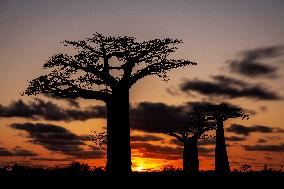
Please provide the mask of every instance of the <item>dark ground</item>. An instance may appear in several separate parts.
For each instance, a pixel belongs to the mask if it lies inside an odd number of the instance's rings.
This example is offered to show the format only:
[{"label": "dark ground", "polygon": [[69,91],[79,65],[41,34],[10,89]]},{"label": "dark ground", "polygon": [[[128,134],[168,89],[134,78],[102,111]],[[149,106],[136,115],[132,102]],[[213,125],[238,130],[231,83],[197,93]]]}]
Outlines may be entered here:
[{"label": "dark ground", "polygon": [[101,167],[91,168],[87,165],[74,162],[65,167],[45,168],[39,168],[24,166],[16,164],[12,166],[7,166],[0,169],[0,183],[10,187],[16,186],[35,186],[37,189],[40,186],[47,186],[51,187],[60,185],[64,188],[70,187],[82,188],[89,185],[93,188],[106,188],[120,188],[123,186],[131,186],[131,188],[171,188],[175,189],[182,188],[206,188],[210,187],[217,188],[252,188],[265,187],[269,189],[276,188],[284,188],[284,172],[281,170],[264,169],[260,171],[240,170],[234,170],[228,175],[224,176],[216,175],[214,171],[202,171],[197,175],[185,175],[182,171],[171,168],[166,168],[162,171],[158,172],[133,172],[132,175],[125,177],[113,177],[106,175],[105,171]]}]

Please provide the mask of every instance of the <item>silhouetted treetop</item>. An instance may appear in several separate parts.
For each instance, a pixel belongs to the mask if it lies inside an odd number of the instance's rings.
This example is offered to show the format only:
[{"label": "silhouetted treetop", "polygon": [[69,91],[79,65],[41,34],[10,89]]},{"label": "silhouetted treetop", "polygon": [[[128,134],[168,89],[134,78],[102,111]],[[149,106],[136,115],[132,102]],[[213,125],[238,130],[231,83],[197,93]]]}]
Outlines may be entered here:
[{"label": "silhouetted treetop", "polygon": [[243,119],[249,119],[249,115],[241,108],[228,104],[224,103],[220,103],[222,104],[215,105],[211,105],[211,104],[205,106],[208,108],[208,116],[210,116],[214,119],[222,119],[222,121],[225,121],[230,118],[239,118],[239,117]]},{"label": "silhouetted treetop", "polygon": [[210,118],[205,110],[200,108],[199,110],[195,109],[195,111],[187,113],[187,119],[184,125],[179,128],[171,128],[163,129],[162,132],[168,135],[173,136],[179,140],[179,141],[184,143],[193,138],[197,139],[204,139],[212,137],[213,136],[209,134],[206,132],[212,130],[216,129],[216,122]]},{"label": "silhouetted treetop", "polygon": [[41,76],[31,81],[28,88],[26,89],[25,94],[30,95],[34,95],[42,93],[64,98],[76,98],[95,99],[107,102],[113,90],[123,85],[129,88],[141,78],[151,75],[157,75],[165,79],[167,71],[174,68],[183,67],[189,65],[196,65],[196,63],[186,60],[181,60],[169,59],[168,56],[178,48],[176,46],[183,42],[180,40],[167,38],[165,39],[157,39],[141,42],[137,42],[135,38],[126,36],[122,37],[103,36],[102,34],[96,33],[90,38],[78,41],[64,41],[63,45],[74,47],[76,52],[71,55],[61,53],[53,55],[44,65],[44,68],[52,69],[49,74]]}]

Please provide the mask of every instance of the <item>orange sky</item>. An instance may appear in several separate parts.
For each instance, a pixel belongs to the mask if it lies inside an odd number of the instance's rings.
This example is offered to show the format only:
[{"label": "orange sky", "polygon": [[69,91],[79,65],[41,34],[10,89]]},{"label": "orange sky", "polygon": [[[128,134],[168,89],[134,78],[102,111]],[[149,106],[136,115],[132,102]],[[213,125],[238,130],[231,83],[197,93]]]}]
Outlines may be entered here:
[{"label": "orange sky", "polygon": [[[42,66],[45,60],[53,54],[65,51],[65,47],[59,43],[65,40],[78,40],[87,37],[96,32],[118,36],[123,35],[135,36],[139,41],[168,37],[177,38],[184,40],[177,52],[173,54],[173,58],[183,58],[198,62],[198,66],[173,70],[168,75],[170,80],[166,83],[157,77],[149,77],[142,80],[132,87],[130,97],[131,104],[136,107],[142,102],[163,103],[169,106],[181,106],[187,102],[208,100],[208,96],[193,91],[189,93],[180,91],[180,84],[186,81],[195,79],[212,82],[212,76],[224,75],[236,78],[252,85],[256,84],[280,96],[284,96],[283,79],[283,53],[274,57],[262,58],[255,60],[266,65],[276,67],[277,77],[256,76],[258,77],[246,76],[229,70],[228,61],[241,59],[248,50],[269,47],[278,47],[284,44],[284,3],[280,0],[227,1],[223,0],[217,2],[205,1],[159,1],[131,1],[127,0],[109,1],[39,1],[5,1],[0,2],[0,71],[0,107],[8,107],[12,102],[21,99],[26,103],[31,102],[34,98],[20,95],[28,85],[28,81],[43,73]],[[78,136],[90,134],[94,130],[99,130],[107,124],[104,119],[89,119],[85,121],[62,121],[34,120],[18,117],[2,117],[0,119],[0,161],[2,165],[8,163],[16,161],[36,165],[59,165],[69,162],[66,153],[52,151],[45,146],[31,142],[31,138],[27,132],[11,128],[10,124],[29,122],[51,124],[63,127]],[[277,169],[283,164],[284,141],[283,132],[274,131],[265,133],[256,129],[246,136],[232,132],[225,131],[227,137],[233,136],[246,137],[244,141],[227,141],[229,158],[233,168],[237,168],[244,163],[251,164],[253,169],[261,169],[265,163]],[[225,123],[227,128],[235,123],[250,127],[257,125],[266,126],[270,128],[283,129],[284,103],[282,99],[272,100],[256,99],[246,94],[242,96],[231,98],[225,98],[221,95],[217,98],[209,99],[215,102],[226,101],[240,106],[245,109],[257,112],[248,120],[229,120]],[[157,157],[143,148],[134,148],[132,154],[133,170],[155,170],[167,165],[173,165],[180,168],[181,164],[182,153],[179,159],[169,160],[164,154]],[[160,141],[137,141],[132,143],[148,143],[155,146],[178,148],[175,144],[170,143],[172,138],[165,135],[153,133],[146,134],[162,137]],[[200,163],[201,169],[214,169],[214,152],[209,156],[200,153]],[[258,145],[275,145],[275,149],[252,151],[245,150],[245,145],[253,146]],[[79,99],[81,109],[96,105],[104,105],[100,101],[92,100],[85,100]],[[92,165],[105,165],[105,158],[81,160]],[[38,156],[15,156],[16,152],[24,149],[36,153]],[[43,97],[41,98],[63,106],[67,109],[71,108],[66,101],[54,100]],[[1,152],[1,147],[15,154],[10,156]],[[145,132],[133,130],[131,135],[145,135]],[[92,142],[84,141],[83,149],[88,150],[87,144],[94,145]],[[202,147],[214,150],[214,144]],[[167,91],[169,87],[177,95],[172,95]],[[46,157],[49,161],[39,160]],[[266,139],[261,143],[258,139]]]}]

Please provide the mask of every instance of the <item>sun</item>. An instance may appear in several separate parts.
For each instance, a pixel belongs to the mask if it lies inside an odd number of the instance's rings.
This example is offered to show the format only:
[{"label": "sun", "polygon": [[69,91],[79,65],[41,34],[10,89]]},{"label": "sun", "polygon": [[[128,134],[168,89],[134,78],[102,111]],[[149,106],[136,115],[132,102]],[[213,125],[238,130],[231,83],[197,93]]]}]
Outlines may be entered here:
[{"label": "sun", "polygon": [[133,164],[132,169],[134,171],[141,172],[158,171],[164,166],[164,162],[163,161],[158,159],[146,158],[134,157],[132,160]]},{"label": "sun", "polygon": [[140,172],[141,172],[145,169],[144,168],[143,166],[139,166],[135,168],[135,171]]}]

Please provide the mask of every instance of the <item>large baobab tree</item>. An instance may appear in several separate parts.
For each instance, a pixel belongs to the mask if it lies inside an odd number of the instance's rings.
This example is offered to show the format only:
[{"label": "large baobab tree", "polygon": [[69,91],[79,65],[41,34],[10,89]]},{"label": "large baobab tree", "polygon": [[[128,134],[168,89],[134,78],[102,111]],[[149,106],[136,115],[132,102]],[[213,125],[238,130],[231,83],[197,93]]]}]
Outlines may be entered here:
[{"label": "large baobab tree", "polygon": [[183,169],[185,173],[195,174],[199,172],[198,146],[198,140],[201,139],[206,139],[212,136],[209,131],[212,130],[216,129],[216,124],[214,120],[208,118],[206,114],[203,110],[199,109],[201,110],[196,110],[192,112],[188,113],[186,124],[179,128],[177,128],[163,129],[162,132],[166,134],[174,137],[178,140],[183,143],[184,147],[183,156]]},{"label": "large baobab tree", "polygon": [[215,169],[216,173],[221,174],[227,174],[230,172],[230,168],[226,147],[224,133],[224,121],[228,120],[230,118],[240,118],[244,119],[249,117],[241,108],[230,105],[225,103],[220,103],[222,104],[214,105],[207,105],[208,109],[208,116],[209,116],[216,121],[217,125],[216,133],[216,137],[215,158]]},{"label": "large baobab tree", "polygon": [[106,102],[107,112],[107,171],[112,174],[127,174],[131,172],[130,126],[129,115],[129,91],[132,85],[146,76],[155,75],[165,78],[166,71],[174,68],[183,67],[190,65],[195,65],[196,63],[186,60],[182,60],[168,59],[169,55],[177,49],[176,45],[182,42],[181,40],[171,39],[156,39],[142,42],[138,42],[132,37],[121,37],[103,36],[102,34],[96,33],[90,38],[79,41],[64,41],[64,46],[71,46],[75,47],[75,51],[70,52],[70,55],[62,53],[53,55],[42,67],[52,69],[47,75],[43,75],[31,81],[25,92],[28,95],[34,95],[42,93],[63,98],[73,98],[96,99]]}]

